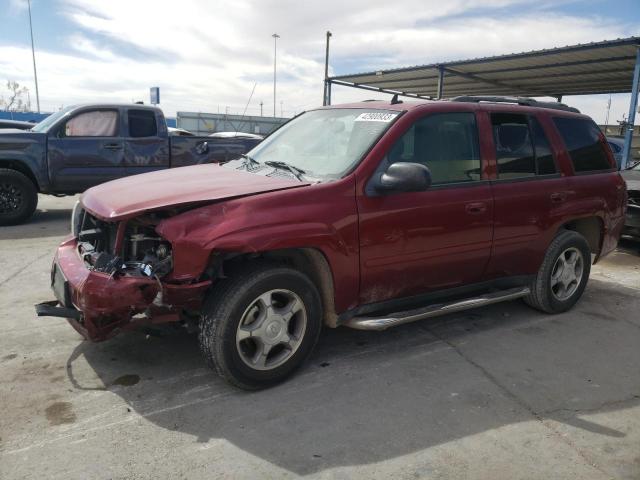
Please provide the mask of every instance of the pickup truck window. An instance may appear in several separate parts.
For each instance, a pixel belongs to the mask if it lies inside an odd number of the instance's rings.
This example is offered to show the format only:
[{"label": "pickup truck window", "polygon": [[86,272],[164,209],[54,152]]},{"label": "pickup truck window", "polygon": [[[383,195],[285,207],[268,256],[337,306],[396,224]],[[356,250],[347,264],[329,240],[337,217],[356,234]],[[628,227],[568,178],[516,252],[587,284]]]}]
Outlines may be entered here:
[{"label": "pickup truck window", "polygon": [[532,176],[536,176],[536,169],[534,153],[527,116],[518,114],[502,113],[495,113],[491,115],[499,179],[512,179]]},{"label": "pickup truck window", "polygon": [[249,154],[252,158],[261,163],[272,161],[284,162],[301,169],[314,177],[340,178],[362,159],[368,150],[401,114],[396,111],[348,108],[333,108],[307,112],[292,120],[279,129],[254,148]]},{"label": "pickup truck window", "polygon": [[132,110],[134,109],[128,111],[128,116],[129,136],[134,138],[145,137],[152,137],[157,135],[157,127],[155,113],[150,110]]},{"label": "pickup truck window", "polygon": [[46,133],[50,126],[54,125],[56,123],[66,115],[75,107],[69,106],[54,113],[50,115],[40,122],[34,126],[31,130],[34,132],[42,133]]},{"label": "pickup truck window", "polygon": [[553,120],[566,146],[572,161],[575,172],[584,172],[610,170],[613,168],[608,159],[600,139],[601,132],[593,121],[586,119],[559,117],[555,117]]},{"label": "pickup truck window", "polygon": [[389,152],[387,159],[388,164],[399,162],[411,162],[424,164],[430,169],[434,185],[480,180],[481,164],[475,115],[471,113],[443,113],[430,115],[419,120],[399,139]]},{"label": "pickup truck window", "polygon": [[66,137],[111,137],[117,135],[118,127],[118,113],[114,110],[96,110],[81,113],[73,117],[66,123],[64,132]]}]

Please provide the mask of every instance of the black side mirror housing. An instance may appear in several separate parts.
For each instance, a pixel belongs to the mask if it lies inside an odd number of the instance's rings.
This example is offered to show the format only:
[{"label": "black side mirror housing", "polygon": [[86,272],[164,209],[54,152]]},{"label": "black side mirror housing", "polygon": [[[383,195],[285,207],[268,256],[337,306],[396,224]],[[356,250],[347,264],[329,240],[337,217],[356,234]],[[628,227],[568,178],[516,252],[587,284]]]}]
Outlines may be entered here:
[{"label": "black side mirror housing", "polygon": [[374,188],[381,193],[402,192],[415,192],[427,190],[431,185],[432,181],[431,173],[428,167],[422,164],[410,162],[397,162],[390,165],[384,173],[380,177]]}]

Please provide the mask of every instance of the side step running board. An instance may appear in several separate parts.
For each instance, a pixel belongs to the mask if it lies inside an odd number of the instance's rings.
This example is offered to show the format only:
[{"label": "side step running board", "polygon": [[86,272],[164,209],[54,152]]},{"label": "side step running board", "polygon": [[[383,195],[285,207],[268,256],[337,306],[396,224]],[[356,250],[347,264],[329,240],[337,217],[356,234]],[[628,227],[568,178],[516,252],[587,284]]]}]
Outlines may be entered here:
[{"label": "side step running board", "polygon": [[380,331],[391,327],[408,323],[428,318],[447,314],[500,302],[519,298],[528,295],[531,290],[527,287],[519,287],[486,294],[481,296],[453,302],[430,305],[426,307],[405,311],[393,313],[386,316],[356,316],[342,324],[355,329],[366,330],[375,330]]}]

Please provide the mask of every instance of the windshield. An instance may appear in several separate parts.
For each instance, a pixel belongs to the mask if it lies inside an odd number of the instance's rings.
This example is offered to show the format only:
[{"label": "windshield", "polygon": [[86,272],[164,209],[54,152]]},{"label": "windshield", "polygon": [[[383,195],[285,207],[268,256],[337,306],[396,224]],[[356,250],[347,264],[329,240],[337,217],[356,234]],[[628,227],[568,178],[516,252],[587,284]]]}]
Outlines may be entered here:
[{"label": "windshield", "polygon": [[365,109],[326,109],[307,112],[292,120],[271,135],[249,152],[250,157],[261,163],[270,162],[284,162],[303,171],[313,177],[339,178],[349,171],[354,165],[358,163],[373,144],[400,114],[396,111]]},{"label": "windshield", "polygon": [[40,122],[34,126],[31,130],[32,132],[46,133],[50,126],[54,124],[61,118],[70,112],[73,107],[67,107],[63,109],[50,115]]}]

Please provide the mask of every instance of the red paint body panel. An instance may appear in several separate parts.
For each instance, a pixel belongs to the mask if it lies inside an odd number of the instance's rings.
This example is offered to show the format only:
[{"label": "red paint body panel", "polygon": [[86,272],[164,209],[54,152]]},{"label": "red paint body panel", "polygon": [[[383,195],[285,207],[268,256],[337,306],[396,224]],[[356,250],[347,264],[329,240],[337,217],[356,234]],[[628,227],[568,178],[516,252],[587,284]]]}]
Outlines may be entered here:
[{"label": "red paint body panel", "polygon": [[125,277],[112,277],[103,273],[88,270],[84,262],[77,253],[77,242],[74,238],[61,243],[54,260],[55,264],[61,269],[69,285],[69,292],[74,306],[84,313],[83,331],[77,330],[91,340],[106,340],[114,330],[128,322],[132,315],[144,311],[153,300],[158,291],[158,283],[152,279]]},{"label": "red paint body panel", "polygon": [[307,185],[294,179],[266,177],[220,167],[218,164],[207,164],[147,173],[144,177],[138,176],[127,177],[94,187],[86,191],[81,198],[85,208],[98,217],[105,220],[119,220],[148,211],[169,207],[208,202],[270,191],[299,187]]},{"label": "red paint body panel", "polygon": [[[360,303],[365,304],[447,288],[480,281],[491,253],[493,202],[490,185],[482,184],[469,188],[432,189],[422,192],[375,197],[359,196],[361,272]],[[467,206],[475,203],[484,204],[485,210],[479,213],[468,213]]]},{"label": "red paint body panel", "polygon": [[[550,117],[575,114],[522,106],[447,102],[408,103],[393,105],[372,102],[352,105],[348,108],[384,108],[403,112],[354,170],[338,181],[311,185],[288,179],[275,179],[210,165],[190,167],[126,178],[88,190],[81,200],[88,210],[103,220],[123,221],[151,210],[190,204],[191,209],[159,222],[155,232],[171,243],[174,263],[172,272],[162,279],[162,294],[179,312],[180,308],[197,309],[206,291],[216,285],[202,276],[216,253],[254,253],[293,248],[312,248],[322,253],[332,272],[336,314],[367,304],[506,276],[535,274],[551,240],[563,224],[584,217],[598,217],[604,226],[600,255],[608,253],[616,244],[624,219],[624,182],[615,171],[576,176],[564,147]],[[463,186],[440,186],[426,191],[369,197],[365,187],[388,150],[420,117],[437,112],[475,112],[479,131],[483,181]],[[157,281],[146,278],[114,277],[89,271],[76,252],[74,239],[61,244],[56,258],[69,281],[75,304],[83,313],[89,339],[101,340],[110,334],[99,325],[126,325],[133,313],[144,311],[158,292]],[[537,116],[549,138],[559,173],[552,178],[535,178],[513,181],[498,181],[492,131],[489,116],[492,111],[525,113]],[[468,206],[481,204],[479,211]]]},{"label": "red paint body panel", "polygon": [[357,303],[359,273],[358,264],[358,229],[353,177],[349,177],[340,181],[234,199],[221,203],[205,206],[166,220],[159,224],[156,231],[173,244],[175,267],[171,278],[175,280],[187,280],[199,276],[207,265],[212,252],[262,252],[288,248],[306,247],[315,248],[323,254],[331,266],[336,294],[335,299],[336,307],[342,310],[355,307]]}]

